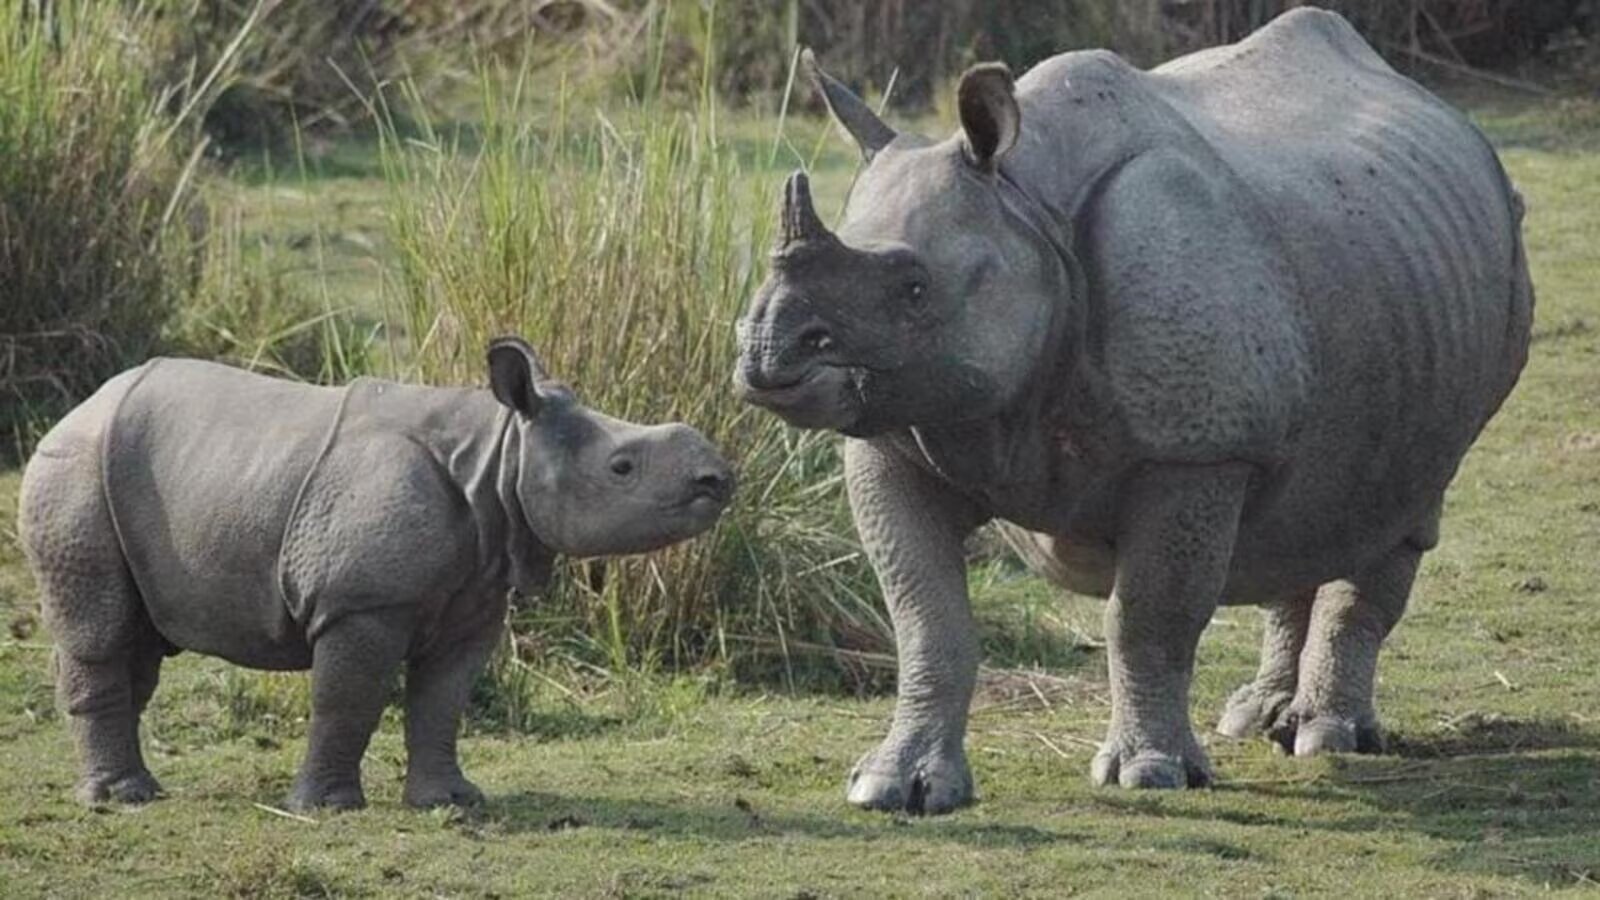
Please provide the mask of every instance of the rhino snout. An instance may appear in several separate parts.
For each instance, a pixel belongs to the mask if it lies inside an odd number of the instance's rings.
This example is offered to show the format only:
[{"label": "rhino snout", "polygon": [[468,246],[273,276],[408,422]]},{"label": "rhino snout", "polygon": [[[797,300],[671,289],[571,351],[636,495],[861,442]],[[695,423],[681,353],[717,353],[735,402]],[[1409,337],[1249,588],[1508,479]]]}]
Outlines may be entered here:
[{"label": "rhino snout", "polygon": [[725,463],[714,466],[702,466],[691,478],[692,491],[697,498],[707,498],[725,504],[732,498],[735,487],[735,478],[730,468]]},{"label": "rhino snout", "polygon": [[741,329],[741,353],[735,381],[744,393],[780,390],[794,387],[813,374],[818,366],[831,362],[837,343],[831,330],[826,323],[814,318],[787,328]]}]

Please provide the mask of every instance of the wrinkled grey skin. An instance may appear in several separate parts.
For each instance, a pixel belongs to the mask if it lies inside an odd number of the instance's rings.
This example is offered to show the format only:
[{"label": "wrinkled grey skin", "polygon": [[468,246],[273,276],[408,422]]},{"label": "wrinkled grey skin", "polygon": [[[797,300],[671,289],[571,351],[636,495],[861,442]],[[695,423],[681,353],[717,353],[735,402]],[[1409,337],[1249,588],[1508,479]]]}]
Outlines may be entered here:
[{"label": "wrinkled grey skin", "polygon": [[483,795],[461,772],[456,755],[457,724],[473,681],[499,639],[509,590],[542,588],[556,553],[590,556],[641,552],[691,537],[712,526],[732,495],[730,468],[699,433],[684,425],[638,426],[590,411],[544,373],[527,343],[503,337],[488,350],[491,390],[432,388],[361,379],[343,388],[309,387],[193,360],[156,360],[117,376],[61,421],[40,443],[23,476],[20,517],[23,543],[42,592],[43,613],[55,639],[58,692],[81,754],[80,799],[147,802],[161,791],[141,757],[137,723],[155,688],[162,657],[187,649],[263,670],[312,669],[309,750],[288,799],[291,809],[362,807],[360,763],[396,672],[405,664],[407,767],[404,799],[415,806],[477,803]]},{"label": "wrinkled grey skin", "polygon": [[835,235],[816,218],[803,174],[790,179],[773,270],[741,321],[737,389],[797,426],[840,430],[854,518],[893,617],[899,652],[899,701],[888,736],[851,773],[848,798],[861,806],[940,813],[974,797],[962,739],[979,656],[963,572],[962,539],[981,523],[998,518],[1034,565],[1073,590],[1109,597],[1105,621],[1113,709],[1107,739],[1090,766],[1095,783],[1136,788],[1204,786],[1213,774],[1187,713],[1196,640],[1219,603],[1264,605],[1268,623],[1259,677],[1234,694],[1218,728],[1232,736],[1268,731],[1297,755],[1379,748],[1372,689],[1379,646],[1402,613],[1420,554],[1436,543],[1441,498],[1466,449],[1511,389],[1526,359],[1533,299],[1520,238],[1521,204],[1487,142],[1461,115],[1388,68],[1338,15],[1299,8],[1242,41],[1139,72],[1109,52],[1071,52],[1043,62],[1015,84],[1003,66],[977,66],[959,84],[960,132],[941,142],[894,132],[843,87],[812,67],[831,109],[868,158]]}]

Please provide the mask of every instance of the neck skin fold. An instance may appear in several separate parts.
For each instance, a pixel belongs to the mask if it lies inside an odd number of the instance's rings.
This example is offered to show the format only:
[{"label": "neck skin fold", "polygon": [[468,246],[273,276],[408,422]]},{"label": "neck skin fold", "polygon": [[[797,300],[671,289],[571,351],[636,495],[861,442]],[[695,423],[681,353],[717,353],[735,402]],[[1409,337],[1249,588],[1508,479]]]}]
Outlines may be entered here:
[{"label": "neck skin fold", "polygon": [[496,402],[487,390],[475,390],[460,406],[459,417],[468,420],[434,433],[429,449],[460,489],[477,531],[479,572],[525,594],[537,593],[548,583],[555,554],[536,535],[521,502],[523,435],[516,413]]}]

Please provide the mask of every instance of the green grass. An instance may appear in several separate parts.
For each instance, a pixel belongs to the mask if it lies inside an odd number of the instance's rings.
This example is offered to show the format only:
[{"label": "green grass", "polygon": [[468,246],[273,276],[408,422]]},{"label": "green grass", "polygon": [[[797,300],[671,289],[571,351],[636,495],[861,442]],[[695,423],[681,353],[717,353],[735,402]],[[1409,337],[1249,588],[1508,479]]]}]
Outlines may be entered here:
[{"label": "green grass", "polygon": [[[1295,762],[1260,744],[1207,739],[1222,779],[1216,790],[1156,795],[1089,788],[1084,771],[1108,715],[1102,656],[1075,636],[1099,634],[1099,605],[1058,594],[997,562],[979,567],[972,580],[992,666],[975,711],[968,747],[983,801],[942,820],[912,820],[853,811],[842,802],[843,773],[882,736],[891,700],[739,684],[714,665],[699,675],[627,675],[570,680],[507,662],[480,699],[463,760],[492,798],[482,813],[413,813],[398,806],[403,758],[397,714],[387,717],[366,763],[371,810],[301,822],[274,815],[304,745],[304,676],[251,674],[186,654],[170,662],[147,727],[152,766],[172,796],[143,810],[86,811],[72,803],[73,757],[63,723],[51,709],[46,650],[11,529],[18,474],[0,474],[0,612],[12,634],[0,639],[0,882],[6,895],[381,896],[821,896],[1149,894],[1256,896],[1510,896],[1554,890],[1593,891],[1600,878],[1600,436],[1600,258],[1593,253],[1600,217],[1591,197],[1600,166],[1587,137],[1562,125],[1571,110],[1525,109],[1484,115],[1530,208],[1526,237],[1539,295],[1533,357],[1518,389],[1467,459],[1447,504],[1443,543],[1426,559],[1410,611],[1386,649],[1378,700],[1396,744],[1390,756]],[[1209,727],[1228,691],[1252,672],[1259,625],[1250,609],[1224,609],[1202,640],[1194,717]],[[356,178],[332,191],[311,181],[304,203],[383,188]],[[884,684],[881,657],[848,658],[867,686]],[[353,213],[343,228],[374,227]]]}]

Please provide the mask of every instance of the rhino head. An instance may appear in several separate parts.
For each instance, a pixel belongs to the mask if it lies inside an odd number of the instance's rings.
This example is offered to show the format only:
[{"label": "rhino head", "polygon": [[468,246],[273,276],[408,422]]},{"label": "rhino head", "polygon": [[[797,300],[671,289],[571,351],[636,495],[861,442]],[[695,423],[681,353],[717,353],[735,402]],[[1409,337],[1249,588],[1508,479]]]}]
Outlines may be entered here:
[{"label": "rhino head", "polygon": [[848,89],[818,69],[807,50],[804,61],[835,119],[855,138],[865,160],[837,233],[823,223],[812,202],[807,176],[797,171],[785,183],[780,226],[769,275],[738,324],[740,354],[734,383],[742,397],[800,427],[834,429],[860,438],[899,428],[959,422],[993,416],[1017,398],[1038,368],[1059,328],[1056,314],[1071,285],[1060,247],[1000,168],[1020,135],[1020,114],[1008,69],[991,63],[968,71],[959,86],[960,132],[941,142],[892,130]]},{"label": "rhino head", "polygon": [[516,495],[525,517],[540,542],[557,552],[582,557],[646,552],[692,537],[711,527],[731,500],[735,482],[729,465],[699,431],[680,423],[645,426],[616,419],[583,406],[568,387],[549,378],[533,349],[518,337],[493,340],[488,351],[491,389],[496,399],[514,413],[511,426],[517,432]]}]

